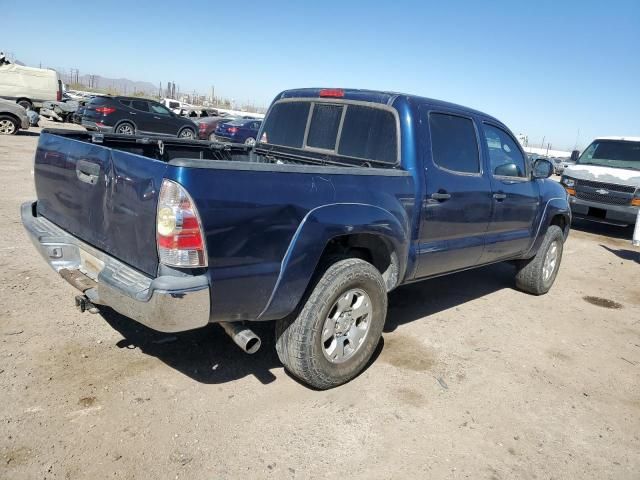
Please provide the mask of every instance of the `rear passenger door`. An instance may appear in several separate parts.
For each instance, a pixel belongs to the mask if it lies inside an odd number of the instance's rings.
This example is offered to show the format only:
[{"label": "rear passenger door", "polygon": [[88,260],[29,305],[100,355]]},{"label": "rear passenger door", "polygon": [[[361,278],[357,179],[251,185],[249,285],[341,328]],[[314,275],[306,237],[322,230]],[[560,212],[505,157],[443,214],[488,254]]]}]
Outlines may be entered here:
[{"label": "rear passenger door", "polygon": [[430,111],[427,105],[419,108],[420,126],[420,149],[423,160],[425,182],[421,208],[421,219],[416,277],[426,277],[478,265],[483,252],[486,232],[491,215],[491,189],[490,182],[482,167],[482,155],[476,123],[472,117],[456,112]]},{"label": "rear passenger door", "polygon": [[143,133],[153,132],[152,126],[153,128],[152,118],[150,114],[148,103],[146,100],[132,100],[131,103],[130,113],[132,121],[136,124],[137,132]]},{"label": "rear passenger door", "polygon": [[487,236],[487,242],[482,260],[483,263],[495,261],[515,256],[527,250],[537,225],[536,219],[539,211],[539,187],[536,181],[532,180],[529,163],[518,143],[509,132],[499,125],[484,121],[481,128],[483,139],[483,146],[488,160],[492,191],[493,212]]}]

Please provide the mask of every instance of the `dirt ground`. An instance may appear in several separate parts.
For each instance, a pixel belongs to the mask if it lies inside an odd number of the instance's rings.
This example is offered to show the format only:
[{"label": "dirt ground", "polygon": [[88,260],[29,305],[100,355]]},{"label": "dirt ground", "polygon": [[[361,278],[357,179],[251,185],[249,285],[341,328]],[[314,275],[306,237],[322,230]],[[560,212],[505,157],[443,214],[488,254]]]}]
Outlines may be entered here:
[{"label": "dirt ground", "polygon": [[373,364],[348,385],[325,392],[310,390],[285,373],[274,352],[272,324],[258,326],[264,346],[254,357],[244,354],[215,326],[177,335],[158,334],[110,311],[96,315],[78,313],[73,304],[75,290],[48,268],[27,239],[18,216],[20,203],[34,199],[32,163],[39,130],[0,139],[0,218],[4,233],[0,237],[0,479],[127,479],[334,478],[609,479],[640,479],[640,251],[631,247],[630,230],[576,224],[565,247],[563,263],[554,288],[546,296],[535,297],[514,290],[512,266],[501,264],[400,288],[391,294],[387,328]]}]

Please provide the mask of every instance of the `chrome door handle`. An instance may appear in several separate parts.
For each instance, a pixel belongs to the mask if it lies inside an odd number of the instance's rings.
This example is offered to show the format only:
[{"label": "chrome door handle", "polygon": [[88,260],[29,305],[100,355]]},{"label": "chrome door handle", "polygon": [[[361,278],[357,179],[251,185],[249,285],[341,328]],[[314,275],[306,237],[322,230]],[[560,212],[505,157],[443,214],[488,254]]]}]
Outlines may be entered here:
[{"label": "chrome door handle", "polygon": [[451,195],[445,192],[436,192],[431,194],[431,199],[442,201],[447,200],[451,198]]},{"label": "chrome door handle", "polygon": [[493,196],[493,198],[499,201],[501,201],[507,198],[507,195],[504,193],[494,193]]},{"label": "chrome door handle", "polygon": [[95,185],[98,181],[100,170],[100,165],[95,163],[84,160],[77,160],[76,171],[77,177],[81,182],[87,183],[91,185]]}]

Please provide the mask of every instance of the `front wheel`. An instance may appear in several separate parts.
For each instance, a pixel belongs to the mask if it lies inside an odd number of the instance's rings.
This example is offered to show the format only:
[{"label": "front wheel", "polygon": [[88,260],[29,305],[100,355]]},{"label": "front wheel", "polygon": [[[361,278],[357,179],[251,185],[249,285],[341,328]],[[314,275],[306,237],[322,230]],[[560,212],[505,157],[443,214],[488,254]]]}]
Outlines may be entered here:
[{"label": "front wheel", "polygon": [[387,312],[387,294],[384,282],[378,270],[369,263],[359,259],[346,259],[338,262],[329,267],[316,285],[297,318],[279,320],[276,325],[276,350],[281,361],[289,372],[315,388],[326,389],[340,385],[352,379],[362,371],[371,357],[380,339]]},{"label": "front wheel", "polygon": [[536,295],[541,295],[547,293],[553,284],[557,275],[561,261],[564,241],[564,237],[562,229],[556,225],[551,225],[548,229],[546,233],[541,246],[535,257],[528,260],[523,260],[516,262],[517,273],[516,274],[516,286],[523,291]]}]

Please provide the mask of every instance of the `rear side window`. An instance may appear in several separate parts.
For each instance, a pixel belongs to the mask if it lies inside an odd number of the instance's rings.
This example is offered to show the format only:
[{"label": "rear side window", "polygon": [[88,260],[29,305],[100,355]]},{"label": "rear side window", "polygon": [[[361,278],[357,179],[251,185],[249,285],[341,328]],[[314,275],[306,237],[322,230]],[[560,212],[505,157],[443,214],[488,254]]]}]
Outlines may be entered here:
[{"label": "rear side window", "polygon": [[327,104],[315,104],[306,143],[310,147],[330,150],[334,150],[338,131],[342,115],[343,106]]},{"label": "rear side window", "polygon": [[120,103],[125,106],[130,107],[131,105],[131,101],[129,100],[119,100],[119,104]]},{"label": "rear side window", "polygon": [[276,145],[301,148],[303,144],[307,120],[310,107],[310,103],[306,102],[284,102],[275,104],[272,108],[269,114],[268,119],[263,130],[263,135],[266,136],[265,142]]},{"label": "rear side window", "polygon": [[432,113],[429,116],[433,159],[434,163],[442,168],[456,172],[467,173],[480,173],[480,167],[479,154],[476,134],[472,119],[448,114]]},{"label": "rear side window", "polygon": [[339,147],[337,154],[389,163],[397,163],[397,130],[395,118],[390,111],[358,105],[348,105],[344,120]]},{"label": "rear side window", "polygon": [[147,112],[149,111],[148,102],[144,101],[135,100],[131,102],[134,109],[142,111]]}]

